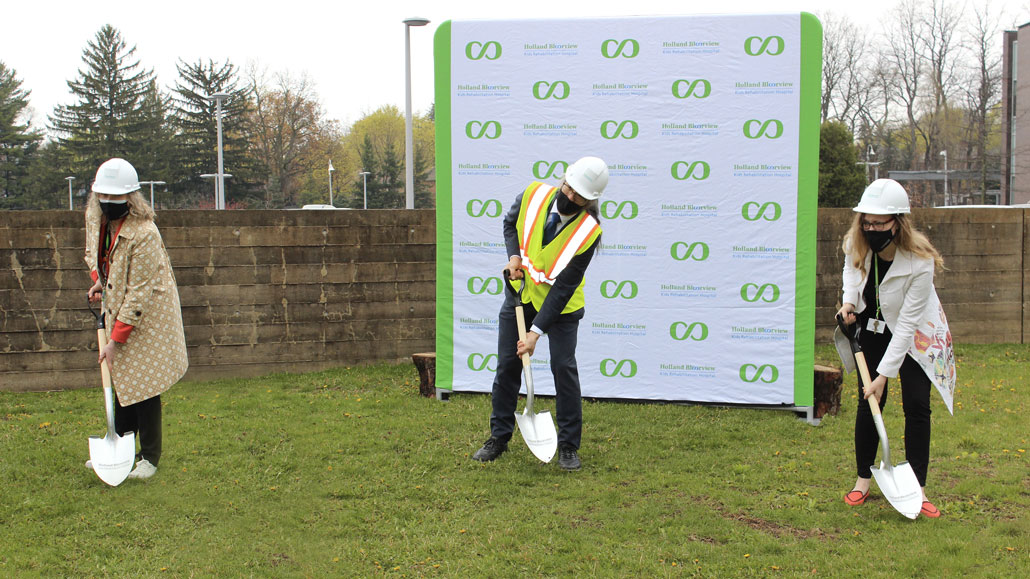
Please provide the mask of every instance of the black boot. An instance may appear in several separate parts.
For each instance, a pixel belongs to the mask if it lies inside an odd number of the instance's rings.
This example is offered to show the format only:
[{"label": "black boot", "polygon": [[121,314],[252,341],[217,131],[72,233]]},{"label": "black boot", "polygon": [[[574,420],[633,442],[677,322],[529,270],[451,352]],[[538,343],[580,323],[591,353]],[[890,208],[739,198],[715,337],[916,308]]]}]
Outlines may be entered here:
[{"label": "black boot", "polygon": [[560,468],[569,471],[577,470],[581,468],[581,462],[578,456],[577,449],[568,444],[561,444],[558,449],[559,457],[558,464]]},{"label": "black boot", "polygon": [[473,454],[472,459],[483,462],[488,462],[494,460],[507,450],[507,441],[491,436],[483,445],[482,447]]}]

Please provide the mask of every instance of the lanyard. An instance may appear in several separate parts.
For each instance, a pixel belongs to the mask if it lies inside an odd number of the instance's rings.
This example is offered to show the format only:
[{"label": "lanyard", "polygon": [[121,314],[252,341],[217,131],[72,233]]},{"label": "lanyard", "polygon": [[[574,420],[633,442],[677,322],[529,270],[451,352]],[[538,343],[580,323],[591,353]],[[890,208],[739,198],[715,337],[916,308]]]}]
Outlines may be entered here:
[{"label": "lanyard", "polygon": [[879,290],[880,280],[878,272],[878,257],[874,253],[873,257],[874,267],[874,283],[876,302],[876,312],[874,317],[877,319],[881,319],[880,312],[880,305]]}]

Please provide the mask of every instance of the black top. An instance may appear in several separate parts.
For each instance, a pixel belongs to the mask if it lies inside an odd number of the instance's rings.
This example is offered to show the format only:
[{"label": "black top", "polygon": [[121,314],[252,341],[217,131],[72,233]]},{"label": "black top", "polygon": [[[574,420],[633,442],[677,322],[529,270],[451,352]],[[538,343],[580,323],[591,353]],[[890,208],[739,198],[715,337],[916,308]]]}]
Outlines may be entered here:
[{"label": "black top", "polygon": [[[876,285],[882,281],[893,262],[882,259],[879,254],[875,254],[873,260],[870,264],[870,271],[863,292],[863,296],[866,306],[862,313],[859,316],[864,326],[866,320],[876,318],[880,320],[884,320],[882,312],[877,313]],[[878,279],[874,279],[878,273]]]}]

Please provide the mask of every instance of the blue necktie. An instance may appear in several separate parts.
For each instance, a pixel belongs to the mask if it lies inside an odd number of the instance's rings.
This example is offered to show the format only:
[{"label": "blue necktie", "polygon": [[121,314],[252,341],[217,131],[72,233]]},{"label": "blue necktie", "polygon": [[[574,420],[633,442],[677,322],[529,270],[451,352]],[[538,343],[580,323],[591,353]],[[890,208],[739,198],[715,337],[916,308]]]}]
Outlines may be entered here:
[{"label": "blue necktie", "polygon": [[553,240],[557,233],[560,222],[560,215],[556,212],[551,212],[545,225],[543,240],[543,244],[547,245]]}]

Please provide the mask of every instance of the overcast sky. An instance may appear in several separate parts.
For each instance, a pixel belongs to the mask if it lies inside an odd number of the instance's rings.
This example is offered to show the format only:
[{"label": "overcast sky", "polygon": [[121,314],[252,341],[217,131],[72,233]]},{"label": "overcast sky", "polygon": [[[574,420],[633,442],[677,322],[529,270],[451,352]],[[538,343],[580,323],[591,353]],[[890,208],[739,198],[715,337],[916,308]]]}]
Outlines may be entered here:
[{"label": "overcast sky", "polygon": [[870,0],[831,3],[824,0],[722,0],[715,2],[656,0],[583,1],[529,0],[494,2],[479,0],[318,2],[311,0],[253,0],[246,2],[179,0],[168,2],[126,1],[10,0],[0,7],[0,58],[23,81],[22,88],[29,90],[35,126],[42,126],[56,105],[73,103],[66,81],[76,78],[85,46],[105,23],[118,28],[129,46],[135,45],[141,65],[156,71],[160,85],[168,91],[178,77],[175,65],[179,58],[191,63],[200,59],[229,60],[242,69],[253,62],[272,73],[284,71],[312,79],[325,113],[346,126],[380,106],[390,104],[404,107],[404,18],[415,16],[431,19],[429,26],[412,29],[413,108],[418,112],[427,111],[433,100],[433,36],[438,26],[447,20],[557,18],[714,13],[824,12],[831,5],[834,11],[871,30],[900,0]]}]

